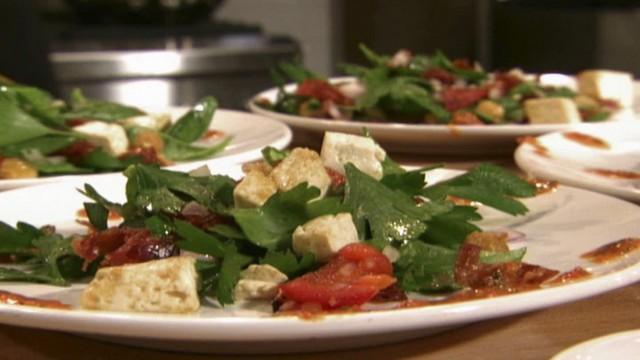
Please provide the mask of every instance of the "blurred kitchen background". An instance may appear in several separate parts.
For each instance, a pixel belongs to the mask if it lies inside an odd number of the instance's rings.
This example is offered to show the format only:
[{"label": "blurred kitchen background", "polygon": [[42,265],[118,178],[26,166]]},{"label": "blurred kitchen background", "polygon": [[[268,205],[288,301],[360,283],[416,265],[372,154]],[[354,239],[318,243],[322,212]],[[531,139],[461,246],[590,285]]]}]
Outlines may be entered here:
[{"label": "blurred kitchen background", "polygon": [[488,69],[519,67],[531,72],[553,72],[574,73],[585,68],[605,68],[629,71],[640,77],[640,42],[634,38],[640,31],[640,1],[618,0],[601,1],[553,0],[278,0],[0,0],[0,73],[21,82],[44,87],[65,99],[73,87],[81,87],[89,96],[153,108],[191,104],[204,95],[212,94],[218,98],[223,107],[240,109],[251,95],[271,86],[270,68],[279,62],[300,57],[309,68],[323,75],[339,75],[338,63],[364,61],[356,47],[363,42],[378,52],[391,53],[401,47],[417,52],[432,52],[439,48],[450,56],[476,59]]}]

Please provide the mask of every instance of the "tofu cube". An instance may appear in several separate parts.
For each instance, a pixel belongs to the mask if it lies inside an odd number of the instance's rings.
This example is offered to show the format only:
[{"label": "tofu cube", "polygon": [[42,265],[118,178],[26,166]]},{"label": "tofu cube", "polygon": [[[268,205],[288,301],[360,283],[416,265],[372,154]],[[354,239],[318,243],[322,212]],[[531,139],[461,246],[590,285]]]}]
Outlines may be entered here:
[{"label": "tofu cube", "polygon": [[292,237],[292,243],[294,252],[299,255],[302,255],[309,252],[313,253],[318,261],[323,262],[327,261],[343,247],[349,244],[359,242],[358,234],[350,213],[341,213],[336,215],[327,215],[316,218],[296,228]]},{"label": "tofu cube", "polygon": [[140,127],[149,128],[155,130],[162,130],[171,123],[171,118],[169,114],[150,114],[148,115],[144,115],[128,118],[122,121],[121,124],[126,127]]},{"label": "tofu cube", "polygon": [[311,186],[317,187],[321,192],[320,197],[323,197],[331,184],[331,180],[318,153],[312,150],[304,148],[296,148],[272,170],[271,176],[280,191],[287,191],[304,182],[306,182]]},{"label": "tofu cube", "polygon": [[617,71],[605,70],[586,70],[577,75],[578,91],[582,94],[602,100],[612,100],[625,107],[630,107],[633,102],[633,76],[629,73]]},{"label": "tofu cube", "polygon": [[572,100],[565,98],[541,98],[539,99],[529,99],[524,102],[525,113],[529,119],[530,124],[578,123],[582,121],[576,105]]},{"label": "tofu cube", "polygon": [[251,265],[240,273],[240,279],[234,289],[234,298],[236,301],[251,300],[270,300],[276,297],[278,290],[278,285],[288,280],[287,276],[271,265],[255,265]]},{"label": "tofu cube", "polygon": [[197,311],[200,305],[197,290],[197,273],[195,267],[195,259],[188,257],[173,257],[136,264],[101,268],[82,294],[80,301],[82,308],[92,310],[164,313],[189,313]]},{"label": "tofu cube", "polygon": [[287,276],[276,268],[271,265],[265,264],[261,265],[253,264],[239,274],[241,279],[256,280],[269,282],[273,282],[279,284],[284,282],[288,280]]},{"label": "tofu cube", "polygon": [[235,205],[240,208],[252,208],[262,206],[271,196],[277,192],[278,188],[274,180],[269,176],[258,170],[253,170],[246,174],[244,178],[235,186],[233,193]]},{"label": "tofu cube", "polygon": [[129,140],[123,127],[117,124],[113,124],[100,121],[92,121],[73,127],[73,131],[86,135],[90,138],[91,141],[105,149],[110,154],[117,157],[124,154],[129,149]]},{"label": "tofu cube", "polygon": [[383,174],[383,170],[381,162],[385,159],[386,155],[385,151],[375,143],[373,139],[367,137],[340,133],[332,132],[326,132],[324,138],[321,150],[321,158],[325,166],[345,175],[344,167],[347,163],[351,163],[363,172],[378,180],[382,178]]}]

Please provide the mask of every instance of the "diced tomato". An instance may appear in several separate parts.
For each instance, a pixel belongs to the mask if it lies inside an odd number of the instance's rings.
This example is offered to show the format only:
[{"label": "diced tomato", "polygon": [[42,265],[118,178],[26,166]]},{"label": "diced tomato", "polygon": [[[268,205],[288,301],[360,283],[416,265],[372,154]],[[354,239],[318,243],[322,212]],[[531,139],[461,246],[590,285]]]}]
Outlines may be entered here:
[{"label": "diced tomato", "polygon": [[70,160],[73,163],[78,163],[82,161],[82,159],[90,153],[94,151],[97,147],[96,145],[88,141],[84,140],[79,140],[64,148],[54,154],[63,156]]},{"label": "diced tomato", "polygon": [[456,81],[456,77],[448,71],[440,68],[433,68],[425,71],[422,75],[425,79],[433,79],[438,80],[442,83],[448,85],[452,84]]},{"label": "diced tomato", "polygon": [[329,100],[338,105],[348,105],[352,104],[352,100],[343,95],[337,88],[327,82],[327,81],[315,79],[308,79],[298,85],[296,95],[311,97],[315,98],[321,101]]},{"label": "diced tomato", "polygon": [[484,87],[480,87],[478,88],[447,88],[442,91],[441,96],[442,101],[448,111],[453,111],[468,107],[488,96],[488,89]]},{"label": "diced tomato", "polygon": [[362,304],[372,299],[382,290],[394,284],[396,280],[392,275],[393,267],[387,258],[374,247],[360,243],[347,245],[343,248],[325,265],[319,269],[288,282],[280,286],[282,301],[287,302],[295,302],[297,306],[289,306],[288,309],[299,309],[308,308],[310,304],[314,304],[325,310],[334,309]]},{"label": "diced tomato", "polygon": [[93,120],[84,118],[77,118],[75,119],[69,119],[65,121],[66,125],[72,127],[74,127],[82,125]]},{"label": "diced tomato", "polygon": [[73,247],[76,254],[84,259],[87,264],[93,261],[99,257],[104,256],[101,266],[116,266],[131,263],[135,263],[169,257],[177,254],[177,248],[173,241],[156,237],[148,229],[118,228],[110,228],[103,231],[95,232],[73,242]]},{"label": "diced tomato", "polygon": [[514,87],[520,84],[523,81],[519,78],[511,74],[502,72],[498,72],[495,76],[495,82],[496,86],[506,93]]},{"label": "diced tomato", "polygon": [[474,68],[474,67],[470,60],[465,58],[457,58],[459,59],[454,59],[452,62],[455,67],[460,69],[471,70]]}]

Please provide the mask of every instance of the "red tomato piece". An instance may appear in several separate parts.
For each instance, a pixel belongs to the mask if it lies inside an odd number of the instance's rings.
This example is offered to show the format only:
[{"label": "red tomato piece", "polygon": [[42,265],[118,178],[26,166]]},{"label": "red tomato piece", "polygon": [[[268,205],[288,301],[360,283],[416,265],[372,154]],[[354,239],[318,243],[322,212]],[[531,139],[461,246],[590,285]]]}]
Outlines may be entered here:
[{"label": "red tomato piece", "polygon": [[456,77],[448,71],[443,69],[437,68],[433,68],[423,72],[422,76],[427,79],[434,79],[439,81],[444,84],[449,85],[455,83]]},{"label": "red tomato piece", "polygon": [[449,88],[442,91],[441,96],[442,101],[448,111],[453,111],[468,107],[488,96],[488,90],[483,87],[481,88]]},{"label": "red tomato piece", "polygon": [[360,243],[345,246],[325,265],[319,269],[288,282],[280,286],[282,298],[286,303],[292,301],[298,304],[300,308],[305,308],[309,304],[317,304],[323,309],[327,310],[362,304],[372,299],[382,290],[394,284],[396,280],[392,275],[393,267],[387,258],[374,247]]},{"label": "red tomato piece", "polygon": [[73,163],[77,163],[81,162],[83,158],[95,150],[97,147],[96,145],[86,140],[79,140],[56,152],[55,154],[63,156],[70,160]]},{"label": "red tomato piece", "polygon": [[326,81],[317,79],[308,79],[297,86],[297,95],[315,98],[321,101],[329,100],[340,105],[348,105],[352,104],[352,100],[343,95],[338,89]]}]

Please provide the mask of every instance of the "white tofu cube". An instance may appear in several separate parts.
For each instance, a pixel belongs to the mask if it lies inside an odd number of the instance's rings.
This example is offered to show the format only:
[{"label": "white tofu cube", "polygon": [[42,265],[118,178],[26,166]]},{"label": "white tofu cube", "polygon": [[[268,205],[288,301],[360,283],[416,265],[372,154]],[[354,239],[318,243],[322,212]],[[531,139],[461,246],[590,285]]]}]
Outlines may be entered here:
[{"label": "white tofu cube", "polygon": [[284,282],[288,280],[287,276],[276,268],[271,265],[265,264],[261,265],[253,264],[239,274],[241,279],[256,280],[269,282],[273,282],[279,284]]},{"label": "white tofu cube", "polygon": [[327,215],[316,218],[296,228],[292,237],[292,243],[294,252],[299,255],[302,255],[309,252],[313,253],[318,261],[323,262],[327,261],[343,247],[349,244],[359,242],[358,234],[350,213],[341,213],[336,215]]},{"label": "white tofu cube", "polygon": [[234,294],[233,296],[235,301],[254,300],[270,300],[275,298],[278,293],[279,284],[272,282],[258,280],[240,279],[234,289]]},{"label": "white tofu cube", "polygon": [[165,313],[190,313],[198,310],[200,305],[197,290],[197,273],[195,267],[195,259],[181,256],[135,264],[103,268],[99,270],[94,278],[82,294],[80,302],[82,308],[92,310]]},{"label": "white tofu cube", "polygon": [[262,206],[271,196],[277,192],[278,188],[274,180],[269,176],[258,170],[253,170],[245,175],[241,182],[236,185],[233,193],[235,205],[240,208],[250,208]]},{"label": "white tofu cube", "polygon": [[603,100],[612,100],[625,107],[630,107],[633,102],[633,76],[629,73],[617,71],[605,70],[586,70],[577,75],[578,85],[578,91],[582,94]]},{"label": "white tofu cube", "polygon": [[171,123],[171,118],[169,114],[150,114],[146,115],[137,116],[125,119],[120,123],[126,127],[140,127],[149,128],[155,130],[162,130]]},{"label": "white tofu cube", "polygon": [[576,105],[571,99],[563,98],[542,98],[538,99],[529,99],[524,102],[524,106],[525,112],[529,120],[530,124],[543,124],[566,123],[578,123],[582,121]]},{"label": "white tofu cube", "polygon": [[117,124],[113,124],[100,121],[92,121],[73,127],[73,131],[86,135],[90,138],[90,140],[105,149],[110,154],[117,157],[124,154],[129,149],[129,140],[123,127]]},{"label": "white tofu cube", "polygon": [[340,133],[332,132],[326,132],[324,136],[321,152],[321,157],[325,166],[345,175],[344,167],[347,163],[351,163],[361,171],[369,175],[378,180],[382,178],[383,174],[383,170],[381,162],[385,159],[386,155],[385,151],[375,143],[373,139],[367,137]]},{"label": "white tofu cube", "polygon": [[331,180],[318,153],[312,150],[304,148],[296,148],[272,170],[271,176],[280,191],[287,191],[304,182],[319,189],[321,193],[319,197],[323,197],[331,184]]},{"label": "white tofu cube", "polygon": [[249,300],[271,300],[278,294],[278,285],[288,280],[287,276],[271,265],[251,265],[240,273],[240,279],[234,289],[234,298],[236,301]]}]

